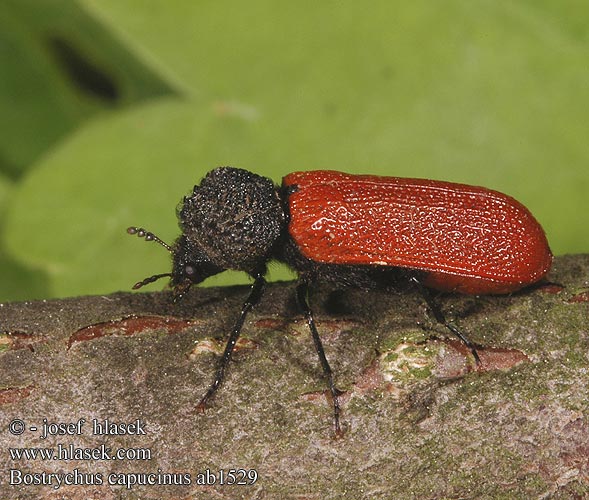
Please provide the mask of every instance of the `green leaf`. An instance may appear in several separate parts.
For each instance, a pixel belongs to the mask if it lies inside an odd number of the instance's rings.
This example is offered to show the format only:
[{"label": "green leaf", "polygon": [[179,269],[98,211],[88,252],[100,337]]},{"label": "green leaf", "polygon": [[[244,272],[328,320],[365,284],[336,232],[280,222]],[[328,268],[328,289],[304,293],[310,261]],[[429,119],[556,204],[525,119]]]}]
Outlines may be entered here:
[{"label": "green leaf", "polygon": [[589,210],[589,148],[587,38],[573,19],[585,13],[571,1],[564,13],[522,2],[459,1],[435,2],[318,2],[222,1],[218,2],[86,0],[87,11],[128,47],[128,51],[184,92],[177,99],[154,99],[151,103],[103,115],[76,132],[44,159],[19,187],[11,204],[3,239],[13,259],[49,274],[52,294],[104,293],[126,287],[145,276],[170,270],[169,256],[160,248],[124,235],[127,225],[143,225],[169,242],[179,235],[174,213],[176,204],[208,170],[227,163],[279,179],[289,171],[324,168],[385,175],[438,178],[488,186],[511,194],[530,207],[544,226],[555,253],[588,251],[589,239],[581,214]]},{"label": "green leaf", "polygon": [[2,114],[0,125],[0,171],[16,178],[49,148],[79,124],[100,110],[117,108],[150,97],[172,93],[171,87],[144,66],[136,56],[129,53],[95,19],[88,15],[74,2],[67,0],[6,0],[0,4],[0,66],[2,70],[0,81],[0,107]]}]

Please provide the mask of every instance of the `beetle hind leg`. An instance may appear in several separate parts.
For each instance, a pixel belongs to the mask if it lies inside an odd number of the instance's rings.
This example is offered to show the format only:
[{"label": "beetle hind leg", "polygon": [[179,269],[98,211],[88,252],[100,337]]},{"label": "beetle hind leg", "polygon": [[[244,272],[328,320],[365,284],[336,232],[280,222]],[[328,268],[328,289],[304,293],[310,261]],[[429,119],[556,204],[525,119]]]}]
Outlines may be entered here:
[{"label": "beetle hind leg", "polygon": [[433,297],[429,289],[425,287],[417,277],[411,275],[410,280],[415,285],[431,311],[436,321],[446,327],[450,332],[461,340],[467,348],[469,348],[475,360],[477,367],[478,367],[482,364],[475,345],[468,339],[466,335],[451,322],[447,320],[440,307]]}]

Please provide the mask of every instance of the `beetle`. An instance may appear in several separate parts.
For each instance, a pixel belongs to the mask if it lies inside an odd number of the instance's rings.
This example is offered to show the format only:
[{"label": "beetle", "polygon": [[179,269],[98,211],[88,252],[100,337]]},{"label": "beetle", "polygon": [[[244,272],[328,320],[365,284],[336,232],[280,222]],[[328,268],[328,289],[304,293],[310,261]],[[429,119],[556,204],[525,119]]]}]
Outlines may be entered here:
[{"label": "beetle", "polygon": [[254,281],[229,337],[212,383],[196,407],[202,412],[221,384],[247,314],[261,300],[266,284],[267,264],[274,259],[285,263],[297,272],[296,299],[305,317],[332,397],[335,434],[341,435],[339,395],[308,301],[309,288],[316,282],[327,281],[340,286],[354,286],[370,289],[390,286],[400,281],[407,282],[419,291],[436,319],[469,347],[476,362],[480,363],[476,348],[454,324],[446,320],[431,291],[454,292],[466,294],[508,294],[540,281],[550,269],[552,256],[544,231],[528,209],[510,196],[486,188],[432,180],[349,174],[325,170],[290,173],[278,187],[268,178],[238,168],[220,167],[208,173],[189,195],[185,196],[177,210],[181,234],[171,247],[144,228],[130,227],[127,231],[163,245],[173,256],[172,272],[151,276],[135,284],[134,289],[168,276],[177,301],[191,286],[228,269],[245,271]]}]

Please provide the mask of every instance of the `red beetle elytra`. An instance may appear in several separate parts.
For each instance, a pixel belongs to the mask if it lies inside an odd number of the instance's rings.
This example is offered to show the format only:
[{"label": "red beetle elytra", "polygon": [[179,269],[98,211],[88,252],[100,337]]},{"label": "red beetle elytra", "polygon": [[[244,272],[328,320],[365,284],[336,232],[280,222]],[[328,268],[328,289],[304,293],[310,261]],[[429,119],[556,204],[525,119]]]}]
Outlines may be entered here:
[{"label": "red beetle elytra", "polygon": [[285,262],[299,274],[296,297],[308,323],[321,364],[333,398],[335,432],[340,435],[338,392],[307,299],[309,285],[319,281],[331,281],[338,285],[368,288],[389,287],[400,281],[408,281],[420,291],[437,320],[465,342],[478,362],[477,350],[452,323],[448,322],[430,293],[430,289],[471,294],[500,294],[512,292],[537,282],[545,276],[551,266],[552,256],[543,229],[528,210],[513,198],[493,190],[448,182],[367,175],[353,175],[332,171],[311,171],[288,174],[279,188],[269,179],[241,169],[223,167],[212,170],[183,202],[178,214],[182,234],[171,247],[143,228],[130,227],[127,232],[161,243],[173,254],[173,272],[151,276],[136,284],[135,289],[166,276],[170,277],[176,299],[180,298],[191,286],[227,269],[243,270],[255,280],[230,336],[213,382],[198,405],[202,411],[221,383],[246,316],[263,295],[268,262],[273,259]]}]

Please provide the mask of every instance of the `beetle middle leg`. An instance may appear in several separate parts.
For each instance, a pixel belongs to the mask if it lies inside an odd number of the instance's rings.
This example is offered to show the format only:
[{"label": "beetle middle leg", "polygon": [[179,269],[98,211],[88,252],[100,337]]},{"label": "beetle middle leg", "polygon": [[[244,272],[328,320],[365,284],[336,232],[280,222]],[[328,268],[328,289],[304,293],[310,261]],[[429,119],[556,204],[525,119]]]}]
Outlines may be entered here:
[{"label": "beetle middle leg", "polygon": [[457,337],[470,349],[475,361],[476,365],[480,367],[481,361],[475,346],[455,325],[447,320],[440,307],[433,297],[429,289],[423,285],[417,277],[411,275],[410,280],[415,285],[428,306],[437,322],[438,322],[444,326],[453,334]]},{"label": "beetle middle leg", "polygon": [[327,380],[333,403],[335,437],[340,438],[343,434],[340,425],[340,413],[339,396],[341,393],[335,386],[333,378],[333,373],[325,354],[308,301],[308,283],[305,281],[300,281],[296,288],[296,296],[298,304],[306,318],[323,371],[324,375]]}]

